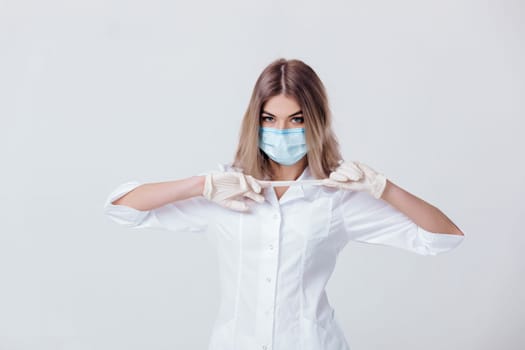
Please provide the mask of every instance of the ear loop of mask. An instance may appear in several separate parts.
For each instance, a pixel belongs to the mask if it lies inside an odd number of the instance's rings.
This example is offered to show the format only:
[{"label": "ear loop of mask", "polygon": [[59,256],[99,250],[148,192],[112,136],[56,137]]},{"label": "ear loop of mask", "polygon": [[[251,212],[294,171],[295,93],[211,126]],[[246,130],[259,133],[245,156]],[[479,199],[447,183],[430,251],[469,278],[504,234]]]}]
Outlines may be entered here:
[{"label": "ear loop of mask", "polygon": [[292,181],[294,180],[286,181],[271,181],[261,180],[257,181],[263,186],[261,187],[275,187],[284,186],[305,185],[321,185],[323,184],[325,180],[321,179],[316,179],[314,180],[304,180]]}]

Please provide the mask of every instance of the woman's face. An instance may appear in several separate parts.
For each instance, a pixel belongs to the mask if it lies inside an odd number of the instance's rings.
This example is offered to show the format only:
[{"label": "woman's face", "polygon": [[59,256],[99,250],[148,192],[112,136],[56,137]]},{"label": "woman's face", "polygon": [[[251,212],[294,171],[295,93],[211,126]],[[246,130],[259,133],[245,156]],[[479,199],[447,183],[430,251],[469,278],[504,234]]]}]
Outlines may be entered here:
[{"label": "woman's face", "polygon": [[271,97],[263,106],[260,118],[260,127],[267,127],[279,129],[298,128],[304,127],[304,118],[301,109],[296,100],[281,94]]}]

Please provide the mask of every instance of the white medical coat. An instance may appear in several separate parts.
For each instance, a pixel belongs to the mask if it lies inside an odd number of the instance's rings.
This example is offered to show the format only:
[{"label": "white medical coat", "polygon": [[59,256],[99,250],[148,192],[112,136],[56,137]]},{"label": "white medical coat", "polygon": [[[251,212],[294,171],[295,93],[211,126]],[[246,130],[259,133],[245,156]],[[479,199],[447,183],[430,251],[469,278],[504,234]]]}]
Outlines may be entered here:
[{"label": "white medical coat", "polygon": [[[105,214],[119,224],[134,228],[152,227],[181,232],[207,233],[217,251],[219,262],[221,302],[209,342],[208,350],[348,350],[349,346],[325,292],[325,287],[334,269],[338,254],[349,240],[400,248],[422,255],[436,255],[453,249],[463,241],[464,236],[429,232],[418,226],[405,215],[384,201],[361,191],[341,190],[324,186],[290,186],[279,200],[272,188],[264,189],[265,202],[259,205],[251,200],[251,212],[243,213],[227,209],[200,196],[174,202],[149,211],[142,211],[122,205],[110,204],[142,183],[130,181],[119,185],[108,197],[104,206]],[[297,180],[314,179],[307,166]],[[242,171],[227,164],[219,164],[219,171]]]}]

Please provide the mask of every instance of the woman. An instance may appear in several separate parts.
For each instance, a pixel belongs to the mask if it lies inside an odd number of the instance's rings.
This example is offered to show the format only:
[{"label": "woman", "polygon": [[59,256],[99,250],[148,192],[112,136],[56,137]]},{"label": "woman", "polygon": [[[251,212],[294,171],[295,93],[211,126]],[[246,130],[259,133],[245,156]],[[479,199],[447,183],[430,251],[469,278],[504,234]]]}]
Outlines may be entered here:
[{"label": "woman", "polygon": [[328,302],[325,287],[335,266],[337,254],[350,240],[401,248],[422,255],[435,255],[454,249],[464,238],[462,231],[438,209],[397,186],[384,176],[363,163],[342,160],[334,133],[331,128],[331,117],[324,86],[314,71],[300,60],[278,59],[265,68],[257,80],[241,126],[240,139],[234,161],[220,166],[219,170],[173,181],[143,184],[133,181],[122,184],[111,193],[105,202],[105,213],[118,223],[136,228],[154,227],[183,232],[210,232],[218,252],[220,273],[221,303],[209,344],[209,350],[259,349],[264,350],[343,350],[349,348],[333,309]]}]

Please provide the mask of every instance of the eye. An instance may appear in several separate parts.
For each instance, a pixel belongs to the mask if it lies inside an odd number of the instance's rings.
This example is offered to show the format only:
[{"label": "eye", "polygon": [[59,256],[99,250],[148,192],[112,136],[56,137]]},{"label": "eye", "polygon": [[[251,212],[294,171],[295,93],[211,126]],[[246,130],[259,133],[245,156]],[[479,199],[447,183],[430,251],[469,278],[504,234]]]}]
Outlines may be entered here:
[{"label": "eye", "polygon": [[273,117],[269,116],[262,116],[261,119],[263,122],[268,122],[266,121],[270,122],[273,121]]},{"label": "eye", "polygon": [[292,119],[295,123],[299,123],[299,124],[304,122],[304,118],[302,117],[295,117]]}]

